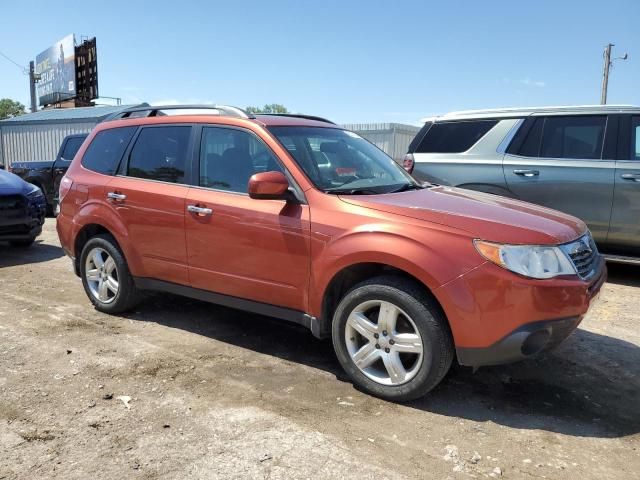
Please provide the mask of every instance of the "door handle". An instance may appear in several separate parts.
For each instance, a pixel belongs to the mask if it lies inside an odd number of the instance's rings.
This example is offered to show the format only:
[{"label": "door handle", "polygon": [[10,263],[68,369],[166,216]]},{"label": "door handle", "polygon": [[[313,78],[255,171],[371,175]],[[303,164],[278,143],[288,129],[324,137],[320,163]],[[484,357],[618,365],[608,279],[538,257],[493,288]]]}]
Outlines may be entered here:
[{"label": "door handle", "polygon": [[540,175],[538,170],[518,169],[512,171],[514,172],[513,173],[520,176],[528,177],[532,177]]},{"label": "door handle", "polygon": [[638,182],[640,182],[640,173],[625,173],[627,174],[622,174],[621,177],[622,179],[627,180]]},{"label": "door handle", "polygon": [[197,214],[199,216],[205,216],[212,215],[213,212],[212,209],[204,207],[200,207],[196,205],[189,205],[188,204],[187,209],[188,212]]},{"label": "door handle", "polygon": [[126,195],[125,194],[121,194],[114,192],[108,192],[107,194],[107,198],[113,200],[119,201],[123,201],[126,199]]}]

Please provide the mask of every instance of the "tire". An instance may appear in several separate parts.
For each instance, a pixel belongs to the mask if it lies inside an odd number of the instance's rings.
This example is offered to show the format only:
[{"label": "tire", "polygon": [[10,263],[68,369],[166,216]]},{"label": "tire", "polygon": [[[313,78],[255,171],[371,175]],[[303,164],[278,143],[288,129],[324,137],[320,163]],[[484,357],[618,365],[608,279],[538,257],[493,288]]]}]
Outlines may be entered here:
[{"label": "tire", "polygon": [[[437,303],[416,282],[397,276],[380,276],[363,282],[353,287],[341,300],[335,312],[332,324],[332,338],[335,351],[339,361],[356,386],[368,393],[386,400],[402,402],[412,400],[423,396],[439,384],[449,370],[454,357],[454,346],[449,326]],[[390,325],[391,329],[387,331],[384,325]]]},{"label": "tire", "polygon": [[36,237],[32,237],[24,240],[13,240],[9,242],[12,247],[22,248],[26,248],[32,246],[35,241]]},{"label": "tire", "polygon": [[[111,314],[122,313],[134,307],[139,301],[141,296],[130,273],[127,263],[114,238],[107,234],[100,234],[89,239],[82,250],[80,260],[80,274],[85,291],[91,302],[98,311]],[[102,261],[102,271],[100,267],[100,263],[97,259],[98,253]]]}]

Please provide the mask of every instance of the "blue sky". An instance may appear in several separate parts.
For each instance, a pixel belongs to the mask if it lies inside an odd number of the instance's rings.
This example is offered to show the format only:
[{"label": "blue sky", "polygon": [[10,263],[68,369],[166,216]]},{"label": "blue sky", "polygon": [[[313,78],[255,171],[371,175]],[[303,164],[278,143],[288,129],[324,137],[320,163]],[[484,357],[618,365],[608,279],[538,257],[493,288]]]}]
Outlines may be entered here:
[{"label": "blue sky", "polygon": [[[453,110],[507,106],[599,103],[603,46],[612,41],[615,54],[629,53],[629,60],[616,63],[610,78],[609,103],[640,104],[640,1],[437,1],[231,1],[124,1],[94,2],[83,0],[87,7],[74,11],[71,5],[32,0],[28,2],[3,2],[0,12],[0,51],[23,65],[66,34],[97,36],[100,94],[122,98],[124,102],[215,102],[241,106],[281,103],[293,111],[326,116],[339,122],[417,122],[420,118]],[[28,81],[18,68],[0,57],[0,97],[11,97],[28,105]]]}]

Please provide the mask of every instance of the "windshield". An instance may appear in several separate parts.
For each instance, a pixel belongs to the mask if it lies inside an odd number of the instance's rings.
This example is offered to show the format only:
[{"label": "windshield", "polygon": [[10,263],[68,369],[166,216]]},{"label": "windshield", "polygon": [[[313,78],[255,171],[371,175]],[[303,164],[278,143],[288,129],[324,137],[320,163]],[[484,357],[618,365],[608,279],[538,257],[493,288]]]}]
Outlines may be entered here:
[{"label": "windshield", "polygon": [[353,132],[334,128],[279,126],[268,128],[294,158],[314,184],[320,189],[328,193],[363,194],[389,193],[414,188],[422,188],[401,167],[382,151]]}]

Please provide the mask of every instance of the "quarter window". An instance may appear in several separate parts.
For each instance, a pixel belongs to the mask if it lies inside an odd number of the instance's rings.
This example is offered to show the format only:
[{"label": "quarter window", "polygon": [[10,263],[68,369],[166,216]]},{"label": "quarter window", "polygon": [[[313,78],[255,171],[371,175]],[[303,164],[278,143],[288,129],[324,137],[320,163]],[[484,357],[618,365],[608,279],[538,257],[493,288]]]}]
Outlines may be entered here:
[{"label": "quarter window", "polygon": [[533,124],[519,150],[518,154],[522,156],[533,157],[539,157],[542,134],[544,122],[544,118],[540,117],[541,118],[536,118]]},{"label": "quarter window", "polygon": [[476,121],[466,121],[435,123],[431,126],[417,148],[415,153],[461,153],[468,150],[493,128],[499,122],[496,120],[478,120]]},{"label": "quarter window", "polygon": [[252,134],[241,130],[218,127],[205,127],[203,130],[200,155],[200,186],[233,192],[248,193],[248,183],[251,176],[256,173],[268,171],[283,171],[281,166],[265,143]]},{"label": "quarter window", "polygon": [[166,126],[161,127],[149,127],[143,129],[137,139],[129,157],[128,176],[174,183],[184,183],[185,167],[188,146],[191,127],[185,126]]},{"label": "quarter window", "polygon": [[110,175],[114,175],[124,152],[132,137],[137,127],[123,127],[104,130],[96,134],[83,156],[81,163],[87,169],[103,174]]},{"label": "quarter window", "polygon": [[555,158],[580,159],[601,159],[603,142],[606,123],[606,116],[574,116],[560,117],[552,116],[545,119],[540,153],[540,157]]}]

